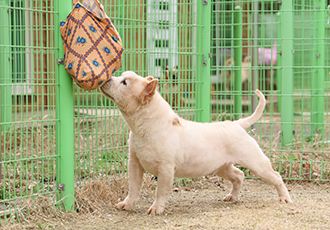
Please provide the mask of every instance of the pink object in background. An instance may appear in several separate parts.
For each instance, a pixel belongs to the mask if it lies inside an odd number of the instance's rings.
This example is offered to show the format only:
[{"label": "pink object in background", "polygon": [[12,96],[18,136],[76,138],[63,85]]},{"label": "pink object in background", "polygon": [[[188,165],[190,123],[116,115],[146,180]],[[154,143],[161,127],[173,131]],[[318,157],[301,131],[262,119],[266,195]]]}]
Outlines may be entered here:
[{"label": "pink object in background", "polygon": [[275,66],[277,62],[277,43],[278,42],[274,41],[273,46],[272,48],[258,48],[258,64],[261,65],[271,66],[271,65]]}]

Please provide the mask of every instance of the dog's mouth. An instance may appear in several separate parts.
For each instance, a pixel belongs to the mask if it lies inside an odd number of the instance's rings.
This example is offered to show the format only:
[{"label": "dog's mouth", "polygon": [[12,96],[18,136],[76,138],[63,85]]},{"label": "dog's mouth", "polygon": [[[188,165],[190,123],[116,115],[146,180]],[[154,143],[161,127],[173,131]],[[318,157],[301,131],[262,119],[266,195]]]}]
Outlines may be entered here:
[{"label": "dog's mouth", "polygon": [[113,101],[114,101],[113,97],[109,95],[106,91],[107,90],[111,89],[110,88],[108,84],[109,84],[109,82],[108,80],[105,84],[100,87],[100,90],[103,95]]}]

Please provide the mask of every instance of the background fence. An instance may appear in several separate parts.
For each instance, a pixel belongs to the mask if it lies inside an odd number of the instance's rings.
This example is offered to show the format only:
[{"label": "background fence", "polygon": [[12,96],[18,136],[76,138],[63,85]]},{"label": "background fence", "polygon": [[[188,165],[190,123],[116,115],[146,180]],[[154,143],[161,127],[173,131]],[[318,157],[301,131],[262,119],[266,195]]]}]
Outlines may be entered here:
[{"label": "background fence", "polygon": [[[159,90],[164,97],[180,115],[187,119],[205,122],[239,118],[251,114],[258,102],[253,89],[260,88],[267,98],[267,105],[263,117],[250,131],[284,179],[330,181],[329,117],[329,57],[330,19],[326,0],[265,1],[175,0],[102,0],[108,14],[121,35],[125,50],[122,67],[116,76],[127,70],[132,70],[143,76],[151,75],[160,79]],[[61,197],[68,197],[63,204],[69,210],[73,204],[74,188],[96,177],[119,176],[126,173],[128,148],[127,141],[129,131],[115,105],[96,90],[89,92],[76,87],[57,60],[63,57],[62,43],[59,32],[59,21],[64,20],[72,8],[71,1],[20,0],[0,0],[0,121],[1,129],[0,150],[0,207],[1,223],[21,217],[25,210],[24,201],[40,196],[47,196],[56,206]],[[247,177],[255,178],[248,170],[243,169]]]}]

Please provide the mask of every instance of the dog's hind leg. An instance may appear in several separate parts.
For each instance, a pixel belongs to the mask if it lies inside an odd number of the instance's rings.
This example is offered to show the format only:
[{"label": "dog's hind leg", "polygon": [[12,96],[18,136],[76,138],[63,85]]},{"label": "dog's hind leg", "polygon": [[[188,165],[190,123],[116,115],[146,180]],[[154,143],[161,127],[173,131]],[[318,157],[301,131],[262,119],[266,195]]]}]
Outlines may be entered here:
[{"label": "dog's hind leg", "polygon": [[218,176],[228,180],[232,183],[232,188],[230,193],[224,197],[223,201],[234,201],[238,199],[240,188],[242,184],[244,177],[244,173],[233,165],[231,164],[227,164],[223,166],[215,173]]},{"label": "dog's hind leg", "polygon": [[173,166],[168,166],[162,165],[158,170],[158,182],[156,194],[156,198],[152,206],[148,209],[148,214],[154,215],[158,215],[162,213],[165,207],[166,202],[171,191],[173,183],[174,175],[174,168],[171,167]]},{"label": "dog's hind leg", "polygon": [[277,190],[279,197],[279,201],[285,203],[292,203],[290,196],[286,187],[279,173],[274,171],[271,164],[270,160],[266,157],[256,142],[251,143],[243,149],[245,149],[242,155],[240,154],[241,157],[239,162],[237,162],[238,164],[251,170],[251,171],[262,179],[275,186]]},{"label": "dog's hind leg", "polygon": [[127,210],[127,211],[131,210],[137,201],[138,201],[142,182],[144,170],[140,163],[135,154],[130,153],[130,157],[128,163],[129,184],[129,193],[128,195],[123,202],[118,203],[115,207],[118,209],[123,210]]}]

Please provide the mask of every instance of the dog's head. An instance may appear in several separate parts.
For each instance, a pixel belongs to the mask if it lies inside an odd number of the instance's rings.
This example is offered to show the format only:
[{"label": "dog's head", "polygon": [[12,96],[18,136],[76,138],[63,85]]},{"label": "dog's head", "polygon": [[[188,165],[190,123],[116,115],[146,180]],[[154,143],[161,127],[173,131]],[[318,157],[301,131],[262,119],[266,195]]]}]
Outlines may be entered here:
[{"label": "dog's head", "polygon": [[173,69],[169,69],[167,65],[166,67],[165,74],[165,79],[168,80],[174,81],[174,82],[178,80],[177,71],[178,67],[177,66],[172,68]]},{"label": "dog's head", "polygon": [[230,67],[234,65],[233,61],[232,60],[231,55],[228,55],[225,61],[225,66]]},{"label": "dog's head", "polygon": [[106,97],[110,99],[116,103],[120,110],[124,112],[131,112],[145,105],[149,104],[153,97],[155,93],[158,80],[150,76],[144,78],[138,75],[132,71],[126,71],[119,77],[113,77],[106,83],[100,88],[101,93]]}]

